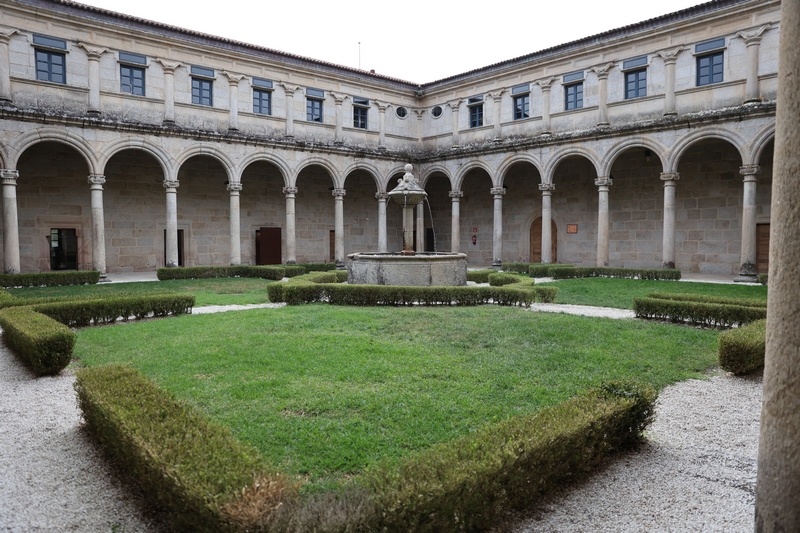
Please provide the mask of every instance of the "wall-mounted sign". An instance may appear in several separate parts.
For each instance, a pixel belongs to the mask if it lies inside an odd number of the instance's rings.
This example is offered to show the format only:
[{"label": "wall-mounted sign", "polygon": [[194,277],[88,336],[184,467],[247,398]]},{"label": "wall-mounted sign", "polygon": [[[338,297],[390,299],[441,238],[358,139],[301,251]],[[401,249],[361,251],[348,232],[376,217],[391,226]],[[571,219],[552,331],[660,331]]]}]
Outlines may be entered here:
[{"label": "wall-mounted sign", "polygon": [[578,225],[576,224],[567,224],[567,234],[577,234],[578,232]]}]

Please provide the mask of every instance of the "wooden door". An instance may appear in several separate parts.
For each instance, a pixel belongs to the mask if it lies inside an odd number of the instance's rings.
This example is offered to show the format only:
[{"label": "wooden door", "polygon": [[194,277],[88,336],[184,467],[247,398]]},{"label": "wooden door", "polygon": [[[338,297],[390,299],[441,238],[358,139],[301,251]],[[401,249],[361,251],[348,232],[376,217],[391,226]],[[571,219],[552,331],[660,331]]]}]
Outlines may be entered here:
[{"label": "wooden door", "polygon": [[335,262],[335,230],[330,230],[329,235],[329,262]]},{"label": "wooden door", "polygon": [[[178,251],[178,267],[184,267],[184,229],[178,229],[177,231],[178,239],[177,237]],[[164,233],[164,263],[166,266],[166,243],[167,237],[165,228]]]},{"label": "wooden door", "polygon": [[770,224],[757,224],[757,273],[768,273],[769,267],[769,252],[770,230]]},{"label": "wooden door", "polygon": [[[530,263],[541,263],[542,231],[542,218],[538,217],[532,222],[530,230]],[[551,218],[551,231],[552,247],[551,251],[552,263],[557,263],[557,229],[556,224]]]},{"label": "wooden door", "polygon": [[256,246],[256,265],[262,265],[282,264],[281,239],[281,227],[261,227],[256,232],[256,237],[257,241]]}]

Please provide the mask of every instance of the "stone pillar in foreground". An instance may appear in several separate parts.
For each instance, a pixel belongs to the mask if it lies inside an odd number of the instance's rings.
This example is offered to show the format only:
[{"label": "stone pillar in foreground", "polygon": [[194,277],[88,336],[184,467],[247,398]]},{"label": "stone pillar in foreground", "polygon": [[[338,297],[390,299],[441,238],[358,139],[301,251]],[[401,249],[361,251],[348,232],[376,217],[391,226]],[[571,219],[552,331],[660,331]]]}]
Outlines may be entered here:
[{"label": "stone pillar in foreground", "polygon": [[19,174],[17,170],[2,169],[0,173],[2,179],[3,199],[3,242],[4,264],[4,273],[9,274],[16,274],[20,272],[19,229],[18,223],[16,185]]},{"label": "stone pillar in foreground", "polygon": [[606,267],[609,265],[609,187],[614,183],[610,177],[600,177],[595,180],[595,185],[599,187],[598,208],[597,254],[597,266]]},{"label": "stone pillar in foreground", "polygon": [[542,263],[550,264],[553,260],[552,253],[552,192],[556,187],[550,183],[540,183],[539,188],[542,193],[542,217],[541,260]]},{"label": "stone pillar in foreground", "polygon": [[735,281],[744,282],[757,282],[757,269],[756,214],[756,201],[757,175],[761,168],[757,165],[747,165],[740,167],[740,174],[744,177],[741,241],[740,272]]},{"label": "stone pillar in foreground", "polygon": [[229,191],[230,205],[230,263],[232,266],[241,265],[241,235],[240,212],[240,192],[242,189],[242,184],[239,182],[232,182],[227,185],[227,190]]},{"label": "stone pillar in foreground", "polygon": [[800,58],[800,2],[782,2],[777,114],[772,192],[769,283],[765,363],[755,506],[755,532],[764,533],[800,531],[800,178]]},{"label": "stone pillar in foreground", "polygon": [[387,214],[386,209],[387,207],[388,193],[384,192],[375,192],[375,197],[378,201],[378,251],[384,253],[388,251],[387,238]]},{"label": "stone pillar in foreground", "polygon": [[676,172],[661,173],[660,179],[664,182],[663,232],[662,257],[662,268],[669,269],[675,269],[675,231],[676,209],[675,195],[676,193],[676,183],[679,179],[679,174]]},{"label": "stone pillar in foreground", "polygon": [[180,183],[176,180],[166,180],[163,182],[166,192],[166,248],[165,267],[179,267],[178,247],[177,214],[177,189]]},{"label": "stone pillar in foreground", "polygon": [[285,204],[286,218],[286,251],[287,257],[286,264],[296,264],[296,231],[295,198],[298,191],[297,187],[285,187],[281,190],[285,196],[286,206]]},{"label": "stone pillar in foreground", "polygon": [[451,252],[456,253],[460,252],[460,200],[463,196],[463,191],[450,191],[449,195],[451,199],[452,206],[451,215]]},{"label": "stone pillar in foreground", "polygon": [[90,186],[90,192],[91,196],[90,200],[92,228],[92,268],[100,272],[101,276],[105,277],[106,271],[105,235],[104,232],[104,210],[103,187],[106,180],[105,176],[93,174],[88,176],[87,180]]},{"label": "stone pillar in foreground", "polygon": [[343,199],[345,195],[345,189],[334,189],[332,193],[335,199],[335,240],[334,255],[336,267],[338,269],[345,269],[344,254],[344,231],[343,208]]},{"label": "stone pillar in foreground", "polygon": [[502,254],[502,200],[506,190],[502,187],[491,188],[489,192],[493,195],[494,201],[493,236],[492,268],[500,269],[502,266],[502,262],[501,258]]}]

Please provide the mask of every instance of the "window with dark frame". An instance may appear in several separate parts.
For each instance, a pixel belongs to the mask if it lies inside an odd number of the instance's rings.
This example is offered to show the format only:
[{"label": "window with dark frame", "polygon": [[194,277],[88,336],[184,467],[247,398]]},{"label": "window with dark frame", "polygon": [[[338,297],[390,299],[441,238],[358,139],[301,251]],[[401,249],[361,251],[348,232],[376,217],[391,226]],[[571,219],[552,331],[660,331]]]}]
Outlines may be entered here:
[{"label": "window with dark frame", "polygon": [[273,85],[272,81],[259,78],[252,78],[253,94],[253,112],[257,114],[267,115],[271,115],[271,96]]},{"label": "window with dark frame", "polygon": [[647,92],[647,72],[648,56],[643,56],[623,61],[622,67],[625,77],[625,99],[632,99],[646,96]]},{"label": "window with dark frame", "polygon": [[565,92],[565,111],[581,108],[583,107],[583,82],[584,76],[583,71],[563,75],[563,80]]},{"label": "window with dark frame", "polygon": [[[697,74],[696,85],[701,86],[722,82],[724,78],[723,74],[724,70],[724,54],[725,38],[720,38],[695,45],[695,54],[702,54],[697,56],[696,61]],[[704,52],[710,52],[707,54],[703,54]]]},{"label": "window with dark frame", "polygon": [[140,96],[145,96],[145,67],[147,63],[146,57],[142,55],[124,52],[119,52],[120,70],[120,91],[124,93]]},{"label": "window with dark frame", "polygon": [[530,114],[530,93],[529,95],[530,87],[528,83],[520,86],[513,87],[511,92],[513,100],[513,119],[518,120],[526,118],[529,118]]},{"label": "window with dark frame", "polygon": [[353,128],[366,129],[368,128],[368,120],[369,100],[364,98],[354,97],[353,100]]},{"label": "window with dark frame", "polygon": [[202,67],[195,66],[191,66],[190,71],[192,75],[192,103],[205,106],[213,106],[213,86],[214,70]]},{"label": "window with dark frame", "polygon": [[38,46],[34,49],[35,54],[36,70],[36,79],[40,81],[44,81],[62,84],[66,84],[66,52],[67,46],[65,40],[34,34],[33,37],[33,43]]},{"label": "window with dark frame", "polygon": [[316,122],[323,123],[323,107],[324,91],[318,89],[306,88],[307,102],[307,120],[311,122]]},{"label": "window with dark frame", "polygon": [[483,124],[483,96],[476,96],[468,99],[469,119],[469,127],[472,128],[481,127]]}]

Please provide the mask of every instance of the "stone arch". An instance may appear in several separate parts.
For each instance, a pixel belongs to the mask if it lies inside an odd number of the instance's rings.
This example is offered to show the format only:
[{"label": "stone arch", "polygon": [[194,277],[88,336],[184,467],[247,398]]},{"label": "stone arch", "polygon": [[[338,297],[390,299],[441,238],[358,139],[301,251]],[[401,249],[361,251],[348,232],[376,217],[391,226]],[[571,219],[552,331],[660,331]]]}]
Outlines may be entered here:
[{"label": "stone arch", "polygon": [[567,158],[573,156],[582,156],[590,162],[594,168],[598,176],[600,176],[598,162],[599,158],[593,150],[580,146],[571,146],[558,151],[544,164],[544,173],[542,173],[542,179],[543,183],[552,183],[553,174],[560,163]]},{"label": "stone arch", "polygon": [[338,169],[327,160],[319,157],[310,157],[297,166],[292,179],[293,183],[289,186],[296,186],[296,180],[300,173],[305,169],[311,166],[319,166],[324,168],[328,173],[332,181],[332,185],[336,188],[343,188],[343,184],[341,181]]},{"label": "stone arch", "polygon": [[626,151],[632,148],[642,147],[651,150],[659,159],[662,164],[663,170],[666,173],[666,159],[665,155],[669,151],[665,146],[656,140],[650,137],[634,137],[625,139],[615,144],[602,158],[600,162],[600,171],[597,176],[609,176],[612,168],[617,158]]},{"label": "stone arch", "polygon": [[454,183],[454,190],[460,190],[465,177],[472,169],[483,169],[489,176],[492,182],[493,186],[497,186],[494,183],[496,179],[494,169],[490,166],[482,161],[470,161],[459,170],[453,181]]},{"label": "stone arch", "polygon": [[97,174],[99,168],[94,150],[83,138],[63,129],[44,127],[22,134],[13,140],[8,149],[9,153],[9,157],[7,163],[11,168],[16,168],[18,163],[19,157],[30,147],[41,142],[55,142],[64,144],[76,150],[84,159],[87,165],[90,174]]},{"label": "stone arch", "polygon": [[273,153],[259,151],[250,154],[243,159],[235,169],[235,180],[240,182],[247,167],[256,162],[263,161],[274,165],[281,173],[285,187],[290,187],[290,176],[292,175],[290,167],[286,161]]},{"label": "stone arch", "polygon": [[775,137],[775,124],[773,123],[763,128],[747,146],[748,150],[749,158],[743,161],[744,165],[758,164],[763,158],[764,151],[771,141],[774,141]]},{"label": "stone arch", "polygon": [[225,152],[214,146],[199,144],[191,147],[183,151],[175,159],[175,168],[176,176],[181,167],[192,157],[202,155],[208,156],[218,160],[222,165],[225,171],[229,181],[236,181],[233,176],[235,165],[228,155]]},{"label": "stone arch", "polygon": [[526,153],[524,154],[515,154],[505,159],[498,168],[497,174],[501,181],[497,186],[501,186],[508,171],[517,163],[529,163],[538,171],[542,180],[543,180],[542,166],[540,161],[531,154]]},{"label": "stone arch", "polygon": [[710,128],[703,128],[688,134],[683,137],[676,142],[672,150],[668,155],[666,164],[664,166],[667,171],[676,171],[682,155],[694,144],[700,141],[712,139],[717,139],[725,141],[731,144],[738,151],[742,161],[747,161],[747,155],[744,149],[745,143],[742,137],[738,134],[732,131],[723,128],[715,127]]},{"label": "stone arch", "polygon": [[[424,188],[431,175],[437,173],[444,174],[450,182],[451,186],[451,190],[456,190],[453,177],[449,169],[445,165],[437,164],[425,167],[424,172],[421,172],[420,180],[420,185]],[[388,174],[389,178],[398,173],[403,173],[404,171],[402,166],[395,171]]]},{"label": "stone arch", "polygon": [[0,168],[4,168],[3,169],[7,168],[6,165],[6,161],[9,161],[9,156],[7,152],[7,146],[4,144],[0,144]]},{"label": "stone arch", "polygon": [[141,150],[148,153],[155,158],[161,167],[166,180],[172,173],[172,158],[167,152],[147,139],[140,137],[125,137],[108,144],[101,150],[98,161],[98,169],[105,174],[106,167],[111,158],[121,151],[130,149]]},{"label": "stone arch", "polygon": [[368,173],[374,180],[376,187],[376,192],[380,192],[382,190],[381,175],[380,171],[373,165],[363,161],[359,162],[353,163],[342,172],[343,188],[346,184],[347,178],[353,171],[362,170]]}]

